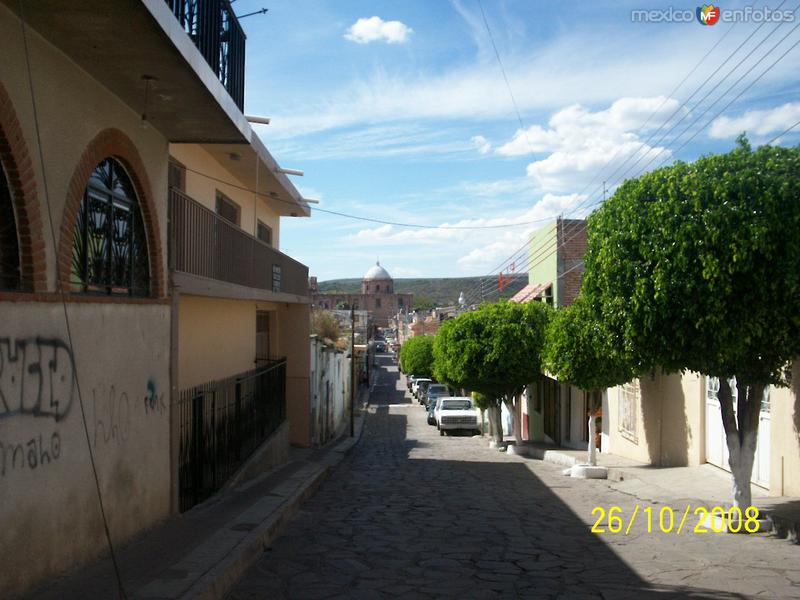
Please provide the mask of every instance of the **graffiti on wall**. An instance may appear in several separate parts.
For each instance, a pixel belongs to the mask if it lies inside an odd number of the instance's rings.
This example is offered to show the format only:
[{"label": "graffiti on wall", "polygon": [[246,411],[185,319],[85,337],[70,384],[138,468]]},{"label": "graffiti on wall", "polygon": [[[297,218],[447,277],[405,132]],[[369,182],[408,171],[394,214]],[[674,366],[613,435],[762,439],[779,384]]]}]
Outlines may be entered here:
[{"label": "graffiti on wall", "polygon": [[57,422],[62,420],[69,414],[73,403],[75,387],[75,365],[71,350],[61,339],[38,337],[23,339],[18,338],[0,337],[0,419],[26,414],[53,420]]},{"label": "graffiti on wall", "polygon": [[[37,336],[25,338],[0,337],[0,423],[15,417],[31,417],[43,426],[41,432],[21,434],[16,441],[7,429],[0,436],[0,477],[5,477],[7,473],[27,469],[32,471],[57,461],[62,455],[62,434],[57,425],[66,419],[77,402],[77,378],[74,357],[70,347],[62,339]],[[156,379],[150,376],[146,384],[144,394],[131,394],[114,384],[98,383],[83,394],[89,438],[93,446],[125,443],[131,436],[132,418],[137,405],[132,399],[144,397],[144,414],[164,415],[167,411],[164,394],[159,394]],[[91,400],[91,413],[87,403]]]}]

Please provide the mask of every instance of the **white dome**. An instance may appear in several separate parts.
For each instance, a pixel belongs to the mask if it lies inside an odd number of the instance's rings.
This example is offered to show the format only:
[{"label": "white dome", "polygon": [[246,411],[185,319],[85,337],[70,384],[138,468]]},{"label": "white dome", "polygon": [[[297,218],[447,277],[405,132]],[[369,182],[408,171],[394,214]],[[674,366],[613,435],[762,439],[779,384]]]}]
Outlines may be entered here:
[{"label": "white dome", "polygon": [[378,261],[374,266],[369,269],[362,279],[367,280],[391,280],[392,278],[388,272],[382,267]]}]

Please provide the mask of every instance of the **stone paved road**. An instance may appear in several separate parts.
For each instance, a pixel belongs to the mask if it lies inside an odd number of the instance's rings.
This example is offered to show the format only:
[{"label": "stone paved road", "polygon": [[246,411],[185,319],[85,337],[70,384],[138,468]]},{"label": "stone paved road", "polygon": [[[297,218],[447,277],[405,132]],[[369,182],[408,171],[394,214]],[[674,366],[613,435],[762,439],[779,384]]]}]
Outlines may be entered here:
[{"label": "stone paved road", "polygon": [[462,436],[439,436],[435,428],[425,424],[424,410],[403,393],[396,369],[385,357],[361,442],[231,593],[230,599],[415,598],[750,598],[800,598],[800,549],[782,540],[725,534],[647,534],[638,526],[628,536],[590,533],[593,507],[617,505],[629,516],[638,500],[610,489],[605,482],[568,479],[554,465],[490,451],[484,439]]}]

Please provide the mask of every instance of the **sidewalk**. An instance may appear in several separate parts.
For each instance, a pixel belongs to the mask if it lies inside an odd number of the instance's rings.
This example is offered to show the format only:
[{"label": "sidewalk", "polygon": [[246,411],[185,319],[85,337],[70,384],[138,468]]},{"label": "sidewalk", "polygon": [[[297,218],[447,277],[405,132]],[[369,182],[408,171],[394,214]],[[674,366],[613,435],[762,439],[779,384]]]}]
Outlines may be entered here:
[{"label": "sidewalk", "polygon": [[[642,500],[676,506],[703,506],[710,509],[716,506],[731,506],[731,477],[729,473],[710,464],[688,467],[656,467],[612,454],[597,453],[597,465],[608,468],[608,485],[614,489]],[[785,537],[800,544],[800,498],[770,496],[765,489],[751,485],[752,503],[759,508],[760,513],[768,515],[772,523],[773,531],[779,539]],[[535,443],[525,443],[526,456],[568,467],[587,461],[587,451],[570,449]]]},{"label": "sidewalk", "polygon": [[[241,483],[182,514],[173,516],[128,544],[115,549],[127,600],[221,599],[229,592],[247,568],[253,564],[307,499],[312,496],[331,471],[357,443],[363,431],[365,412],[360,411],[355,420],[355,435],[352,439],[345,434],[324,447],[317,449],[291,448],[288,462],[254,479]],[[120,597],[111,561],[108,556],[99,562],[44,585],[29,598],[57,600],[97,598],[112,600]],[[363,407],[366,393],[361,393],[359,405]]]}]

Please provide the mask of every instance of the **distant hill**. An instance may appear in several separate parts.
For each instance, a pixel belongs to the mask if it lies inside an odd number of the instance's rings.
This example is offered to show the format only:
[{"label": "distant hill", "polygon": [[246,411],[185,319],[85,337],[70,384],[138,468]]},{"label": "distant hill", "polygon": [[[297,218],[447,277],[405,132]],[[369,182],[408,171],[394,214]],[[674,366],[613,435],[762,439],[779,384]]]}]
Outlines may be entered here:
[{"label": "distant hill", "polygon": [[[482,279],[484,289],[491,292],[492,300],[497,298],[496,290],[498,282],[496,277],[466,277],[462,278],[399,278],[394,280],[395,293],[414,293],[414,308],[430,308],[436,306],[448,306],[455,305],[461,292],[468,294],[477,289]],[[359,293],[361,286],[361,279],[349,278],[318,282],[318,290],[323,293],[339,292],[344,293]],[[510,276],[508,283],[504,287],[503,298],[509,298],[527,284],[527,274]]]}]

